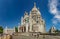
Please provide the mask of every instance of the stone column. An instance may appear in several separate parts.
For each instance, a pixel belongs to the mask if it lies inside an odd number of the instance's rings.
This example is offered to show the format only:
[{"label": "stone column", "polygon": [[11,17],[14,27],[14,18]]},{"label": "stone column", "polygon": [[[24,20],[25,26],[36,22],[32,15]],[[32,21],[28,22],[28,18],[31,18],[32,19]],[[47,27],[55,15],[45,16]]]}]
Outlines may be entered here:
[{"label": "stone column", "polygon": [[30,27],[29,32],[32,32],[32,19],[31,18],[29,19]]},{"label": "stone column", "polygon": [[23,17],[21,17],[21,25],[23,25]]},{"label": "stone column", "polygon": [[44,33],[45,33],[45,29],[44,25],[41,25],[41,32]]},{"label": "stone column", "polygon": [[20,23],[18,23],[18,32],[20,32],[20,27],[21,27]]},{"label": "stone column", "polygon": [[24,26],[23,28],[23,33],[24,31]]},{"label": "stone column", "polygon": [[39,33],[41,30],[40,24],[37,24],[38,30]]},{"label": "stone column", "polygon": [[30,33],[32,30],[32,24],[30,24]]},{"label": "stone column", "polygon": [[13,30],[15,33],[15,26]]},{"label": "stone column", "polygon": [[26,23],[26,32],[28,32],[28,23]]}]

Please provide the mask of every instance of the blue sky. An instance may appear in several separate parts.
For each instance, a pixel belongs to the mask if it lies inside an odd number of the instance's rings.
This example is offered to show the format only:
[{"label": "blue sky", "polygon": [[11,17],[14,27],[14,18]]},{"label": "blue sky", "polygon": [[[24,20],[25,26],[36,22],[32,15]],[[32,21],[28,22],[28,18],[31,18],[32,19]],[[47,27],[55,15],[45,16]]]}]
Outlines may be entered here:
[{"label": "blue sky", "polygon": [[[49,30],[54,24],[57,29],[59,29],[60,25],[59,26],[60,23],[56,23],[55,25],[52,21],[52,20],[54,16],[54,14],[51,14],[50,10],[49,12],[49,4],[48,0],[0,0],[0,25],[4,27],[9,26],[7,27],[13,28],[14,26],[18,26],[18,23],[20,23],[21,16],[23,16],[25,11],[30,12],[34,5],[34,2],[36,2],[37,8],[39,8],[40,11],[43,19],[45,20],[46,26],[46,30]],[[58,5],[58,10],[60,10],[60,7]]]}]

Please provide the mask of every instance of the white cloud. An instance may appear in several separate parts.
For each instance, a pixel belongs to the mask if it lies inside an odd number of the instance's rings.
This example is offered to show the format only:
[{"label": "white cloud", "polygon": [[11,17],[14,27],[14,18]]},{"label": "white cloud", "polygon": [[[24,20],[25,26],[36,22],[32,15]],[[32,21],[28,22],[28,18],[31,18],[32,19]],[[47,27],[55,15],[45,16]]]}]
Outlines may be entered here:
[{"label": "white cloud", "polygon": [[49,9],[50,13],[54,15],[53,20],[52,18],[52,23],[55,24],[56,24],[60,22],[60,10],[58,10],[57,6],[59,5],[58,0],[49,0]]},{"label": "white cloud", "polygon": [[57,24],[57,20],[52,20],[52,21],[54,25]]},{"label": "white cloud", "polygon": [[55,15],[54,19],[55,18],[60,19],[60,15]]}]

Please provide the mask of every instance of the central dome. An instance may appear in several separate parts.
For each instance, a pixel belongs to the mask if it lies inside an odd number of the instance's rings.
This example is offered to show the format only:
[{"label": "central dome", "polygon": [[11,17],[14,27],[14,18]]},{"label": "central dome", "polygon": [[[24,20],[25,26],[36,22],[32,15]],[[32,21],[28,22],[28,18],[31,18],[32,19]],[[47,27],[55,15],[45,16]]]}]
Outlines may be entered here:
[{"label": "central dome", "polygon": [[34,3],[34,7],[33,7],[32,11],[37,11],[38,9],[36,7],[36,3]]},{"label": "central dome", "polygon": [[39,10],[40,9],[36,7],[36,3],[34,3],[34,7],[32,9],[32,13],[35,14],[39,15],[40,17],[41,14]]}]

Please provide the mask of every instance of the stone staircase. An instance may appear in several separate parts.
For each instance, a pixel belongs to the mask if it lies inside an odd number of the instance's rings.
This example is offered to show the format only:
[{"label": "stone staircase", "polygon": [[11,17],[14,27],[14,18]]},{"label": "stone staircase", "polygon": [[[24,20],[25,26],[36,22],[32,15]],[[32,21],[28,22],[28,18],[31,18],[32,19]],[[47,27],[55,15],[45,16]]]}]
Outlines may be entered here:
[{"label": "stone staircase", "polygon": [[12,39],[60,39],[60,36],[55,36],[45,35],[47,36],[40,35],[38,38],[33,36],[25,36],[21,35],[15,36],[13,34]]},{"label": "stone staircase", "polygon": [[31,36],[25,36],[22,35],[18,36],[12,36],[12,39],[37,39]]}]

